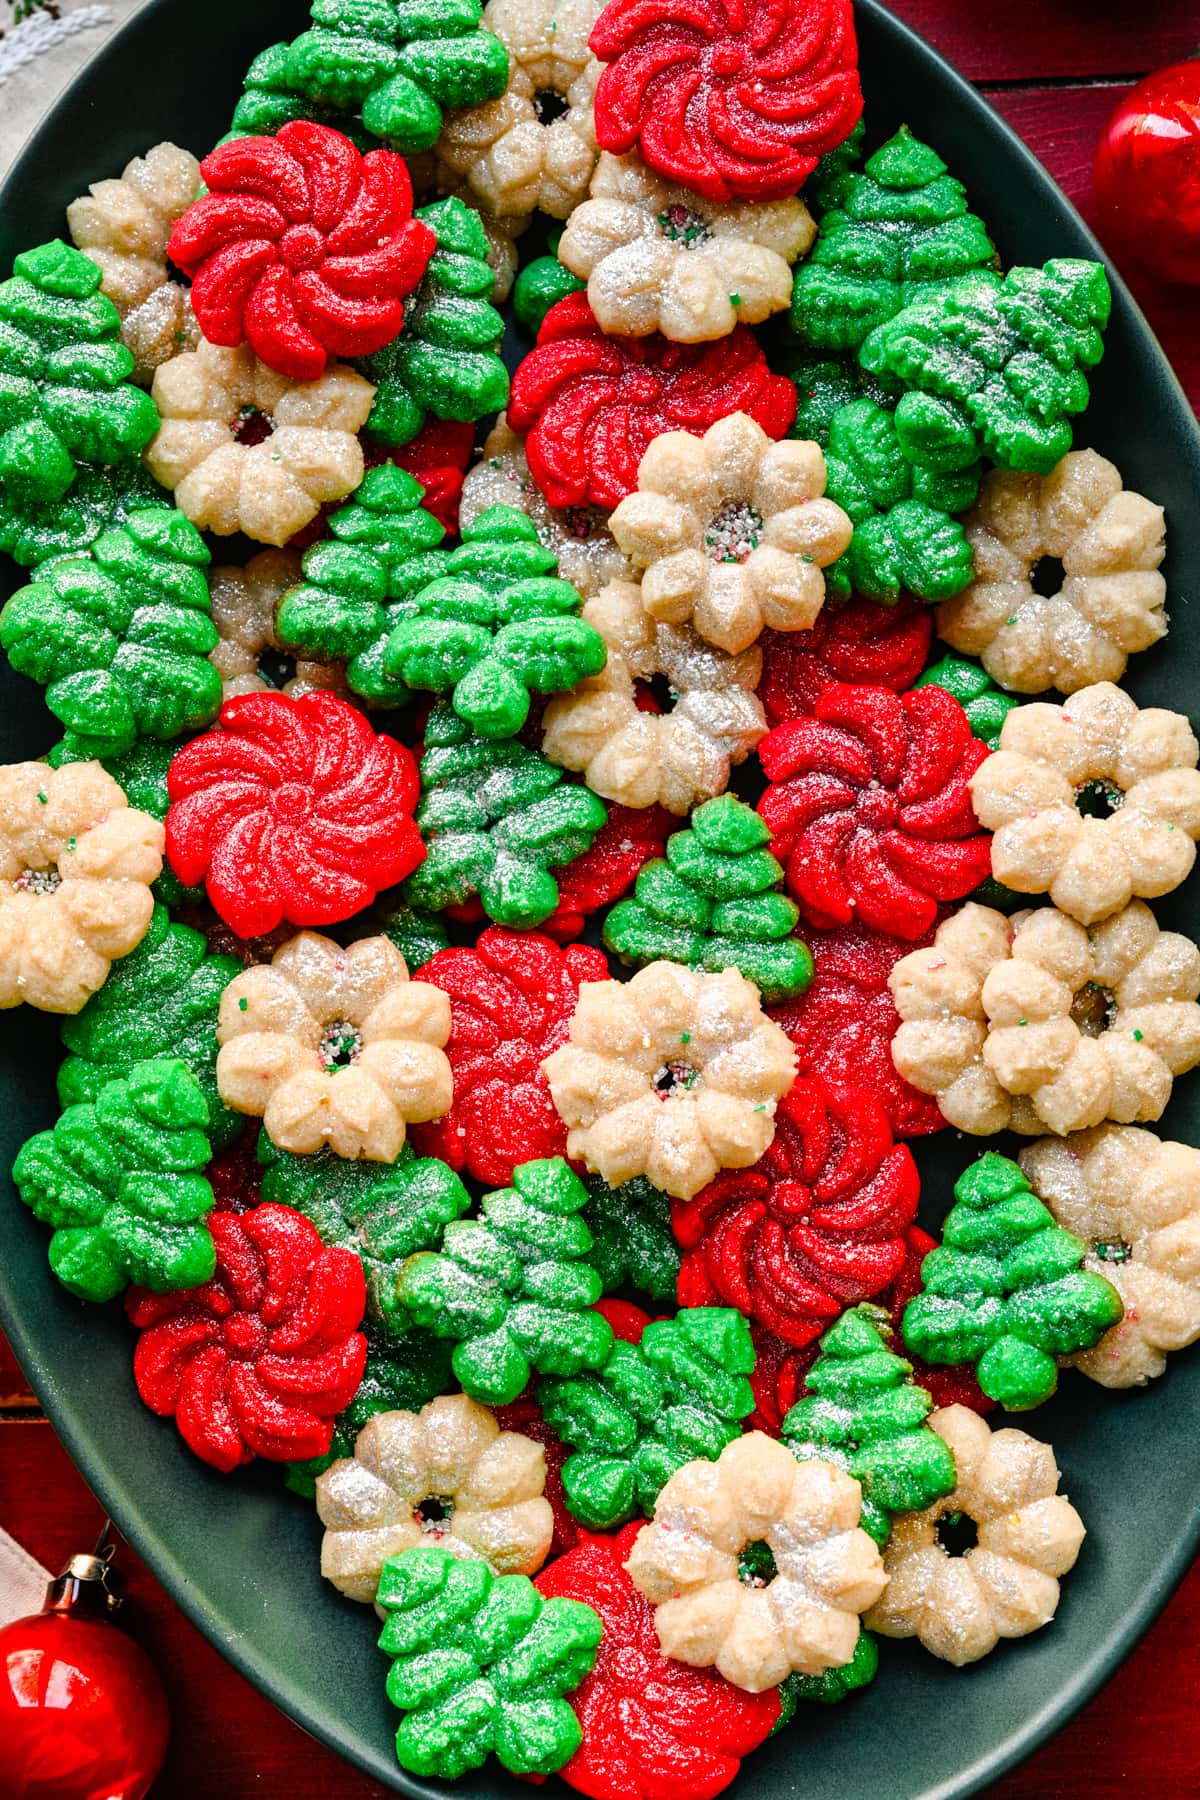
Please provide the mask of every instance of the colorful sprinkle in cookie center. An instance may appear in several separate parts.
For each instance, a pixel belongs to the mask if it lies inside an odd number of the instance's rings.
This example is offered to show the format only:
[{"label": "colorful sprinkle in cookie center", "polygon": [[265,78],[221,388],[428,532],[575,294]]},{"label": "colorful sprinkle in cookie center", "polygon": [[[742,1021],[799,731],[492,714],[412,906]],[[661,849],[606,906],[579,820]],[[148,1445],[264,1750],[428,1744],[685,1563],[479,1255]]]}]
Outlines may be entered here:
[{"label": "colorful sprinkle in cookie center", "polygon": [[705,550],[710,560],[718,564],[745,563],[760,542],[764,526],[763,516],[746,501],[728,501],[714,514],[705,531]]}]

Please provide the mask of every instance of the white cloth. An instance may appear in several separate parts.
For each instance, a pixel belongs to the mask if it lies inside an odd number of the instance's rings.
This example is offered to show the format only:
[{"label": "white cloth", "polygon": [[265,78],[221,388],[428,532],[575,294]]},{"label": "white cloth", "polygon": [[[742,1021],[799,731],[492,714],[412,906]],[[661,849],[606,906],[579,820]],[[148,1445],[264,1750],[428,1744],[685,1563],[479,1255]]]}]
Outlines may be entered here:
[{"label": "white cloth", "polygon": [[6,172],[38,123],[72,79],[108,39],[140,6],[143,0],[104,0],[103,4],[86,3],[82,0],[60,0],[58,18],[38,8],[19,24],[5,29],[0,37],[0,175]]},{"label": "white cloth", "polygon": [[51,1578],[47,1570],[4,1531],[0,1528],[0,1628],[16,1619],[39,1613],[42,1609],[46,1588]]}]

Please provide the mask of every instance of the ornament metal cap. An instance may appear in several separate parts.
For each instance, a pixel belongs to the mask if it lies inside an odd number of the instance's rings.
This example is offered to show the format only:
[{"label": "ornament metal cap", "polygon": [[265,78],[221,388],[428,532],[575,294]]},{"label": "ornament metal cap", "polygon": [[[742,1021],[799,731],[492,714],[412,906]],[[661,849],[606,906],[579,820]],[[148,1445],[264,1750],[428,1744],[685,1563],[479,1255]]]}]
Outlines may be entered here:
[{"label": "ornament metal cap", "polygon": [[116,1546],[110,1542],[111,1522],[106,1519],[99,1538],[92,1552],[74,1554],[47,1589],[44,1611],[97,1617],[116,1614],[124,1603],[126,1579],[112,1565]]}]

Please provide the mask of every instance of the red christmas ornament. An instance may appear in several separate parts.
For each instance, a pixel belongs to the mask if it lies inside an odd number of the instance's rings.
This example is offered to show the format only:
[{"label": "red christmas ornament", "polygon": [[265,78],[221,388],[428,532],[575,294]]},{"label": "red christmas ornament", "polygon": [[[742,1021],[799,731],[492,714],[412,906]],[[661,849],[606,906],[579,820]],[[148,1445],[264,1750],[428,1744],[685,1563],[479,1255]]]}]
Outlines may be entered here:
[{"label": "red christmas ornament", "polygon": [[897,1278],[905,1260],[905,1231],[914,1220],[919,1196],[919,1178],[910,1150],[895,1144],[885,1112],[875,1096],[862,1088],[831,1089],[818,1076],[799,1077],[777,1110],[775,1136],[765,1156],[750,1169],[725,1171],[689,1202],[672,1202],[671,1228],[684,1251],[678,1289],[681,1306],[732,1305],[798,1349],[817,1338],[846,1306],[874,1297]]},{"label": "red christmas ornament", "polygon": [[0,1630],[0,1792],[6,1800],[143,1800],[163,1764],[168,1738],[167,1703],[158,1674],[140,1645],[109,1622],[121,1605],[123,1582],[98,1545],[96,1553],[71,1557],[61,1576],[50,1585],[42,1613],[14,1621]]},{"label": "red christmas ornament", "polygon": [[736,1778],[741,1760],[764,1741],[780,1717],[778,1689],[753,1694],[733,1686],[711,1668],[695,1668],[665,1657],[659,1644],[652,1605],[636,1590],[624,1567],[645,1521],[639,1519],[613,1537],[579,1531],[577,1547],[542,1570],[533,1583],[545,1598],[566,1597],[583,1601],[599,1613],[605,1627],[594,1667],[568,1698],[582,1725],[583,1743],[559,1774],[568,1785],[595,1800],[711,1800]]},{"label": "red christmas ornament", "polygon": [[540,929],[562,944],[580,936],[588,915],[622,897],[647,861],[664,855],[666,839],[678,823],[658,805],[638,810],[610,804],[608,818],[588,850],[568,864],[554,871],[559,891],[558,907]]},{"label": "red christmas ornament", "polygon": [[172,228],[168,256],[192,280],[191,299],[200,328],[209,342],[232,347],[247,341],[261,361],[284,376],[307,381],[321,376],[330,357],[354,357],[380,350],[398,335],[404,318],[402,301],[419,283],[437,242],[429,226],[412,218],[412,184],[403,157],[381,148],[363,156],[343,133],[307,120],[285,124],[274,137],[250,136],[221,145],[199,165],[208,193],[193,203]]},{"label": "red christmas ornament", "polygon": [[546,499],[555,507],[594,505],[609,511],[636,488],[638,464],[650,442],[659,434],[677,429],[701,436],[714,422],[738,410],[749,413],[773,439],[782,438],[794,420],[797,403],[796,387],[785,377],[773,374],[753,333],[742,325],[716,343],[682,345],[655,335],[639,338],[605,336],[582,293],[567,296],[547,312],[535,346],[515,371],[507,414],[509,425],[524,435],[529,469]]},{"label": "red christmas ornament", "polygon": [[413,753],[389,737],[375,732],[362,711],[328,692],[311,692],[296,700],[275,691],[238,696],[224,703],[217,728],[189,742],[175,755],[168,772],[167,858],[174,873],[189,887],[204,881],[215,912],[243,939],[271,932],[285,920],[296,927],[318,927],[349,918],[407,875],[425,858],[425,848],[411,816],[420,789]]},{"label": "red christmas ornament", "polygon": [[841,608],[825,606],[810,629],[797,632],[764,631],[758,642],[763,655],[763,671],[758,691],[771,726],[807,716],[826,689],[838,683],[881,686],[900,694],[914,685],[927,663],[933,628],[932,610],[903,593],[895,606],[885,606],[857,597]]},{"label": "red christmas ornament", "polygon": [[447,1049],[454,1076],[454,1103],[443,1119],[412,1127],[411,1138],[420,1155],[436,1156],[491,1186],[506,1186],[516,1165],[527,1160],[566,1154],[566,1127],[553,1106],[541,1062],[565,1041],[581,982],[608,979],[607,961],[600,950],[577,944],[564,950],[540,933],[517,933],[495,925],[482,932],[473,948],[457,947],[437,952],[414,977],[444,989],[451,1001],[452,1033]]},{"label": "red christmas ornament", "polygon": [[829,928],[854,922],[914,940],[929,929],[941,903],[962,899],[990,874],[990,835],[981,830],[971,805],[968,780],[990,752],[973,734],[960,703],[939,687],[925,687],[899,697],[888,689],[838,684],[820,694],[809,717],[775,727],[759,745],[759,757],[770,784],[757,808],[775,836],[774,851],[786,864],[788,886],[811,927]]},{"label": "red christmas ornament", "polygon": [[[769,1007],[770,1015],[784,1028],[796,1049],[798,1073],[818,1073],[834,1086],[865,1086],[880,1100],[897,1137],[924,1135],[944,1129],[947,1124],[933,1098],[917,1091],[897,1073],[891,1057],[891,1042],[900,1022],[887,981],[894,965],[915,946],[890,935],[855,926],[828,931],[804,933],[816,966],[813,981],[801,997]],[[932,941],[932,931],[916,941],[919,948]]]},{"label": "red christmas ornament", "polygon": [[1200,284],[1200,59],[1173,64],[1146,77],[1119,101],[1103,128],[1096,152],[1094,182],[1098,225],[1106,244],[1132,277],[1144,271],[1170,282]]},{"label": "red christmas ornament", "polygon": [[285,1206],[268,1202],[243,1215],[215,1212],[207,1220],[218,1253],[214,1278],[198,1288],[160,1295],[132,1287],[126,1299],[127,1316],[142,1331],[134,1355],[134,1375],[141,1399],[158,1416],[173,1416],[186,1443],[202,1459],[226,1474],[257,1456],[272,1461],[301,1461],[328,1453],[336,1414],[349,1405],[360,1384],[366,1359],[367,1341],[359,1330],[367,1298],[361,1258],[347,1249],[326,1247],[309,1219]]},{"label": "red christmas ornament", "polygon": [[857,124],[862,108],[851,0],[808,0],[784,5],[778,0],[692,0],[684,9],[670,0],[609,0],[591,33],[590,48],[606,67],[595,95],[595,132],[600,148],[621,154],[636,148],[644,162],[671,179],[716,202],[777,199],[796,193],[823,154],[840,144]]}]

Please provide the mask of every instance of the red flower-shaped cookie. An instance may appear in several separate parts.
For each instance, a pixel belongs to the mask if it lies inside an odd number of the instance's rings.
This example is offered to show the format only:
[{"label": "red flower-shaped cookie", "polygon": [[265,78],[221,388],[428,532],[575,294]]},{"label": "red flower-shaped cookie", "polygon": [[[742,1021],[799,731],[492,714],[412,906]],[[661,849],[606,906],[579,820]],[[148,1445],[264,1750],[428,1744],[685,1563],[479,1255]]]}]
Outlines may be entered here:
[{"label": "red flower-shaped cookie", "polygon": [[262,1171],[256,1151],[262,1121],[255,1119],[248,1122],[236,1140],[209,1163],[203,1172],[213,1191],[216,1211],[243,1214],[259,1206]]},{"label": "red flower-shaped cookie", "polygon": [[895,1279],[904,1263],[906,1230],[916,1215],[920,1182],[910,1150],[895,1143],[883,1108],[869,1091],[859,1088],[832,1089],[817,1076],[799,1077],[777,1110],[775,1136],[765,1156],[749,1170],[725,1170],[690,1202],[672,1202],[672,1229],[684,1252],[678,1287],[680,1306],[731,1305],[759,1322],[785,1342],[800,1347],[814,1340],[846,1306],[876,1296]]},{"label": "red flower-shaped cookie", "polygon": [[329,358],[367,355],[393,341],[403,325],[403,299],[419,283],[437,241],[428,226],[412,217],[412,184],[403,157],[381,148],[363,156],[343,133],[310,121],[286,123],[274,137],[250,136],[221,145],[199,165],[208,193],[193,203],[174,225],[168,245],[169,258],[192,279],[191,302],[205,338],[226,347],[248,342],[261,361],[285,376],[308,381],[321,375]]},{"label": "red flower-shaped cookie", "polygon": [[751,330],[740,326],[717,343],[677,344],[656,335],[640,338],[605,336],[582,293],[561,299],[545,316],[536,345],[515,371],[507,414],[509,425],[526,436],[525,449],[530,471],[546,499],[555,507],[593,505],[610,510],[637,487],[638,464],[650,442],[664,432],[682,430],[700,436],[716,421],[738,410],[751,415],[773,439],[781,438],[795,419],[796,389],[786,378],[772,373]]},{"label": "red flower-shaped cookie", "polygon": [[443,1119],[412,1127],[411,1137],[420,1155],[435,1156],[493,1187],[509,1184],[514,1166],[528,1160],[565,1154],[566,1127],[553,1106],[541,1062],[565,1041],[581,982],[608,980],[607,961],[600,950],[576,944],[564,950],[540,933],[517,933],[495,925],[482,932],[473,948],[455,947],[437,952],[416,977],[443,989],[451,1000],[452,1034],[446,1049],[454,1075],[454,1103]]},{"label": "red flower-shaped cookie", "polygon": [[366,1299],[361,1260],[349,1250],[325,1247],[315,1227],[303,1216],[283,1205],[265,1204],[243,1215],[214,1211],[207,1220],[216,1248],[216,1271],[210,1282],[191,1290],[160,1295],[132,1288],[125,1303],[129,1319],[142,1331],[134,1354],[134,1374],[141,1399],[158,1416],[174,1415],[184,1441],[202,1460],[227,1473],[256,1456],[272,1461],[303,1460],[328,1453],[335,1415],[350,1403],[363,1375],[367,1345],[359,1329]]},{"label": "red flower-shaped cookie", "polygon": [[754,1413],[743,1421],[743,1431],[761,1430],[774,1437],[778,1437],[787,1412],[804,1393],[807,1374],[820,1350],[816,1340],[801,1348],[788,1344],[761,1325],[752,1324],[751,1331],[755,1352],[755,1368],[749,1378],[756,1402]]},{"label": "red flower-shaped cookie", "polygon": [[932,611],[904,593],[895,606],[884,606],[857,597],[841,608],[825,605],[810,630],[791,632],[763,631],[758,643],[763,655],[763,671],[758,691],[771,726],[810,715],[822,692],[838,683],[877,685],[901,694],[913,685],[926,665],[933,627]]},{"label": "red flower-shaped cookie", "polygon": [[176,876],[190,887],[204,880],[213,909],[243,938],[270,932],[284,920],[301,927],[324,926],[353,916],[381,891],[401,881],[423,860],[426,850],[411,816],[420,789],[415,759],[405,747],[374,730],[360,710],[322,690],[294,699],[276,692],[238,696],[224,703],[217,728],[189,742],[175,755],[168,772],[167,858]]},{"label": "red flower-shaped cookie", "polygon": [[601,148],[621,154],[636,148],[644,161],[661,173],[713,201],[777,199],[797,192],[821,156],[848,137],[863,111],[851,0],[691,0],[682,6],[667,0],[609,0],[591,33],[590,48],[606,64],[595,97],[595,131]]},{"label": "red flower-shaped cookie", "polygon": [[666,838],[679,824],[659,806],[633,809],[610,804],[608,818],[588,850],[568,864],[554,871],[559,891],[558,907],[540,928],[559,943],[566,943],[582,934],[588,915],[620,898],[633,883],[645,862],[664,855]]},{"label": "red flower-shaped cookie", "polygon": [[581,1723],[582,1745],[558,1774],[568,1785],[596,1800],[707,1800],[723,1791],[739,1772],[740,1760],[763,1742],[778,1720],[780,1707],[776,1688],[754,1694],[733,1686],[711,1668],[694,1668],[666,1657],[660,1648],[651,1604],[635,1589],[624,1567],[645,1520],[637,1520],[612,1537],[579,1530],[577,1547],[539,1572],[534,1584],[545,1598],[560,1596],[586,1602],[602,1617],[604,1631],[594,1668],[568,1698]]},{"label": "red flower-shaped cookie", "polygon": [[981,830],[971,805],[968,780],[990,752],[973,734],[963,708],[949,693],[932,685],[898,697],[887,688],[836,684],[819,696],[810,716],[775,727],[761,742],[758,753],[770,784],[757,808],[775,836],[774,851],[787,865],[787,884],[810,926],[829,928],[853,921],[912,941],[930,929],[940,904],[961,899],[990,874],[990,836]]},{"label": "red flower-shaped cookie", "polygon": [[[829,931],[809,931],[804,934],[816,967],[813,979],[805,994],[767,1009],[793,1040],[800,1074],[817,1073],[833,1086],[861,1086],[869,1089],[882,1104],[896,1136],[923,1135],[944,1129],[946,1122],[933,1098],[919,1092],[899,1075],[891,1057],[891,1041],[900,1023],[887,980],[896,962],[914,947],[912,943],[856,925]],[[918,946],[933,940],[931,931],[918,940]]]}]

